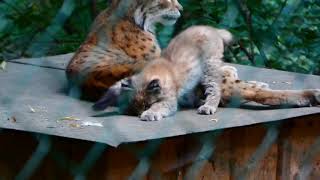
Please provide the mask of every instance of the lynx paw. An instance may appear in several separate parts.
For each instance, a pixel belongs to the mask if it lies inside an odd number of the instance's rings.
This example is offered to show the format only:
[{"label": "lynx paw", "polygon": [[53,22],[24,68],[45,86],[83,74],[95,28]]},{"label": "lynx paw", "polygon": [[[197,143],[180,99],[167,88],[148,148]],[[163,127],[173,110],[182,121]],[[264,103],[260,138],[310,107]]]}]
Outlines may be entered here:
[{"label": "lynx paw", "polygon": [[145,111],[141,114],[140,119],[143,121],[159,121],[163,119],[163,114],[160,112],[154,111],[150,109]]},{"label": "lynx paw", "polygon": [[307,90],[303,91],[303,95],[301,96],[295,96],[288,98],[287,102],[288,102],[289,105],[292,105],[300,107],[312,106],[316,106],[320,105],[320,89],[316,89],[312,90]]},{"label": "lynx paw", "polygon": [[203,105],[198,108],[198,112],[199,114],[208,115],[214,114],[216,112],[216,108],[213,106],[205,105]]}]

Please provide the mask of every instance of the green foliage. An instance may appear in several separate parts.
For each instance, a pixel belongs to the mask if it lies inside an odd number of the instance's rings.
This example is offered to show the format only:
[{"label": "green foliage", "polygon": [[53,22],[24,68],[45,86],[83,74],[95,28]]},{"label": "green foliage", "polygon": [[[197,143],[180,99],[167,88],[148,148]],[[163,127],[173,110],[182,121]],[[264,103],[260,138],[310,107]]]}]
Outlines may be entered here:
[{"label": "green foliage", "polygon": [[235,42],[226,55],[226,60],[230,62],[273,68],[304,73],[320,74],[320,0],[263,0],[204,0],[200,1],[196,0],[180,0],[183,4],[184,8],[183,18],[180,19],[179,25],[176,29],[176,33],[192,25],[204,24],[227,29],[231,31],[236,38]]},{"label": "green foliage", "polygon": [[[158,33],[159,41],[164,48],[173,36],[182,30],[190,26],[203,24],[228,29],[236,36],[234,43],[226,53],[226,61],[236,63],[307,73],[320,74],[320,0],[314,0],[193,0],[179,0],[184,7],[183,16],[174,27],[160,27]],[[39,1],[33,0],[2,0],[0,4],[0,59],[10,59],[20,57],[61,54],[75,51],[84,39],[88,31],[96,13],[107,6],[107,0],[43,0]]]},{"label": "green foliage", "polygon": [[[35,0],[2,0],[0,4],[0,59],[9,59],[21,57],[25,57],[43,55],[53,55],[71,52],[78,48],[80,44],[85,38],[94,17],[90,4],[91,0],[43,0],[39,1]],[[96,12],[106,7],[106,0],[98,0]],[[39,53],[39,51],[43,51],[44,53]]]}]

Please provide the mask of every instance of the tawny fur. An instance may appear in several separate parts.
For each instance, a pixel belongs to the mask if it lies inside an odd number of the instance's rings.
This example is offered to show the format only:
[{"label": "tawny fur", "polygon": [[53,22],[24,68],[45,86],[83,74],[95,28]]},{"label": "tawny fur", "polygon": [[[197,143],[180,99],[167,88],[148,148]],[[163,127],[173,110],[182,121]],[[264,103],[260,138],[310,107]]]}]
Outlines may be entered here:
[{"label": "tawny fur", "polygon": [[[227,31],[205,26],[195,26],[186,30],[173,39],[169,45],[164,51],[162,57],[157,59],[146,66],[141,73],[139,73],[116,84],[107,94],[114,94],[118,95],[122,94],[121,89],[125,86],[131,97],[129,109],[142,117],[140,119],[149,121],[160,120],[175,113],[183,97],[192,93],[197,85],[202,85],[204,88],[204,103],[198,109],[198,113],[203,114],[213,114],[217,109],[219,102],[226,104],[233,98],[240,100],[254,101],[266,105],[279,105],[302,106],[317,105],[320,101],[320,90],[271,90],[266,83],[251,81],[243,81],[238,78],[237,70],[234,67],[223,65],[222,59],[225,45],[231,41],[231,34]],[[105,96],[97,105],[105,103],[110,100],[110,96]]]},{"label": "tawny fur", "polygon": [[81,46],[68,64],[66,72],[70,88],[70,94],[79,97],[90,100],[96,100],[102,96],[103,92],[116,82],[135,73],[140,71],[144,67],[147,62],[159,57],[161,51],[154,33],[154,27],[156,23],[161,23],[165,25],[174,24],[180,15],[181,5],[175,0],[113,0],[111,6],[100,14],[95,20],[86,40]]}]

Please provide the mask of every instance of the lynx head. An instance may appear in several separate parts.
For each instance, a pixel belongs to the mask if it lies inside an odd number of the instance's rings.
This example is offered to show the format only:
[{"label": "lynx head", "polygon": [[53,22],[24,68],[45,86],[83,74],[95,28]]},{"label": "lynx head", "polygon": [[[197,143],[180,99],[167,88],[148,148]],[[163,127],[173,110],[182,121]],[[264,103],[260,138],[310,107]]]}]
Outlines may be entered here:
[{"label": "lynx head", "polygon": [[120,110],[127,114],[134,115],[140,115],[144,111],[148,109],[151,105],[164,99],[169,97],[176,96],[176,84],[173,77],[173,72],[169,70],[168,65],[165,60],[160,60],[150,64],[141,72],[133,76],[124,79],[117,83],[116,88],[110,88],[106,93],[93,107],[96,110],[102,110],[106,108],[112,104],[116,101]]},{"label": "lynx head", "polygon": [[144,111],[149,108],[152,104],[156,102],[160,99],[161,89],[160,83],[159,79],[155,79],[150,82],[145,83],[141,83],[134,81],[138,77],[133,77],[122,83],[122,89],[121,96],[118,102],[120,107],[124,107],[123,108],[127,114],[132,115],[139,115]]},{"label": "lynx head", "polygon": [[154,28],[157,23],[159,23],[165,25],[171,25],[175,24],[179,17],[181,16],[180,11],[182,11],[182,7],[177,0],[136,0],[137,4],[133,12],[133,17],[136,24],[137,24],[146,31],[154,32]]},{"label": "lynx head", "polygon": [[[127,109],[129,114],[136,115],[140,115],[144,111],[151,107],[151,105],[164,99],[169,98],[176,95],[176,84],[172,72],[168,66],[167,61],[160,59],[151,63],[141,72],[129,78],[125,81],[123,81],[122,85],[122,93],[121,93],[123,97],[129,98],[128,108]],[[128,94],[124,97],[123,94]]]}]

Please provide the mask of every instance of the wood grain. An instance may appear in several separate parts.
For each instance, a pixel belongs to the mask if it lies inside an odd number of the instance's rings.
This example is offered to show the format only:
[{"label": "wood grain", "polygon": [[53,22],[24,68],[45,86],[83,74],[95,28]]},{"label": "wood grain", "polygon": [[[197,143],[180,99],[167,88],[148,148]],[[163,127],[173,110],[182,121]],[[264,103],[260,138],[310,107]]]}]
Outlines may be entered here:
[{"label": "wood grain", "polygon": [[[284,120],[281,125],[274,123],[257,125],[228,129],[218,132],[201,133],[190,135],[123,145],[117,148],[85,141],[49,136],[51,143],[50,152],[34,171],[31,179],[73,179],[82,175],[88,179],[126,179],[130,178],[135,179],[167,179],[171,180],[194,179],[222,180],[243,179],[319,179],[320,175],[320,126],[319,115]],[[0,177],[4,179],[13,179],[22,169],[38,145],[38,141],[35,134],[3,129],[0,133]],[[84,162],[92,162],[90,166],[85,166]]]}]

